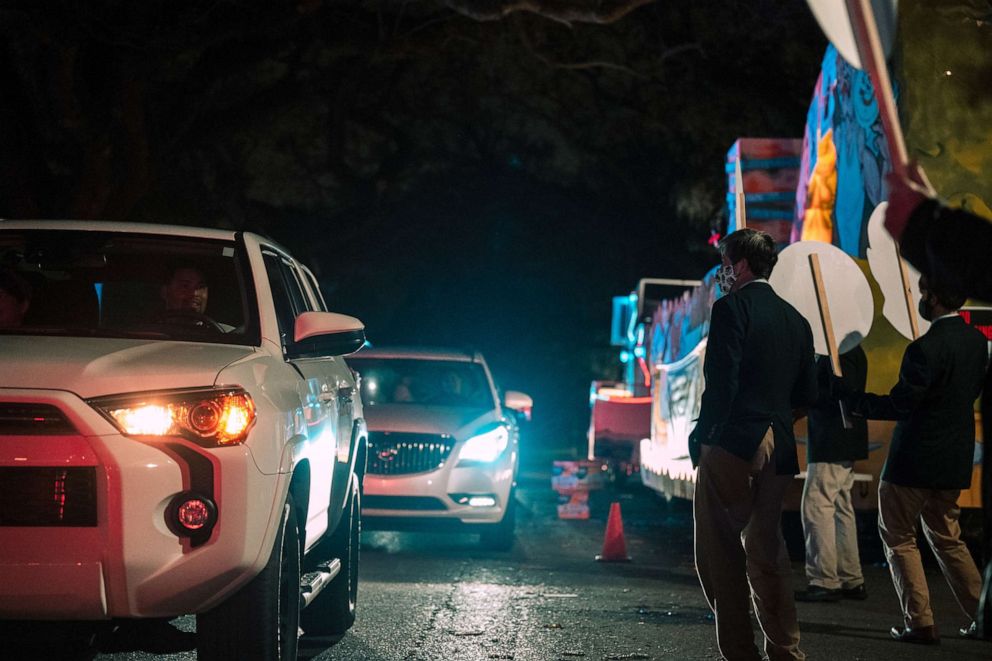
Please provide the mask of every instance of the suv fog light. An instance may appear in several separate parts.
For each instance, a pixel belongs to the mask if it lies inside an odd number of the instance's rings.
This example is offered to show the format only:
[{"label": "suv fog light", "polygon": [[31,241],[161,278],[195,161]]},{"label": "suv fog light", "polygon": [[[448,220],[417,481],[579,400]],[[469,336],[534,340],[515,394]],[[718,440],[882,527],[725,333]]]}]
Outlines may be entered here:
[{"label": "suv fog light", "polygon": [[179,537],[207,537],[217,520],[217,511],[216,506],[210,499],[191,492],[183,492],[174,497],[166,509],[166,522],[170,530]]},{"label": "suv fog light", "polygon": [[450,498],[459,505],[467,505],[470,507],[493,507],[497,504],[497,500],[494,494],[462,494],[449,494]]}]

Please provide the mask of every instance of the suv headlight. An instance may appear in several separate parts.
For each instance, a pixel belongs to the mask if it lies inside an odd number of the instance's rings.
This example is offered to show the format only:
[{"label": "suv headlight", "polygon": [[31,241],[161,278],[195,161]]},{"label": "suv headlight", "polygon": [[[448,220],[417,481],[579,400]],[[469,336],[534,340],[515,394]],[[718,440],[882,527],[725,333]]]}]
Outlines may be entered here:
[{"label": "suv headlight", "polygon": [[469,438],[462,448],[459,456],[460,462],[479,462],[486,463],[495,461],[507,448],[509,441],[509,432],[505,426],[499,426]]},{"label": "suv headlight", "polygon": [[132,394],[92,399],[88,402],[107,417],[123,434],[131,436],[181,436],[204,446],[225,446],[243,443],[256,418],[255,406],[249,394],[240,388],[225,388]]}]

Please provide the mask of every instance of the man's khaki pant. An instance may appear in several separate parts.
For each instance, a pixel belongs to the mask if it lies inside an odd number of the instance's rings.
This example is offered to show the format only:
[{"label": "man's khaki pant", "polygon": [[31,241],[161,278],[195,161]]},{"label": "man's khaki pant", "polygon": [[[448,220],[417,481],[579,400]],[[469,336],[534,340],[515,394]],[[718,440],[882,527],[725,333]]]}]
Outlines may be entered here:
[{"label": "man's khaki pant", "polygon": [[791,582],[791,568],[780,525],[783,497],[793,477],[777,475],[771,459],[775,439],[769,429],[753,459],[749,463],[716,446],[702,445],[694,497],[695,561],[705,597],[715,615],[718,645],[722,656],[729,661],[756,661],[762,658],[755,645],[749,610],[749,597],[765,637],[765,651],[771,661],[806,659],[799,647],[799,632]]},{"label": "man's khaki pant", "polygon": [[859,554],[856,521],[851,492],[854,482],[853,461],[837,462],[814,462],[808,464],[802,499],[802,522],[805,535],[806,561],[806,573],[809,584],[827,589],[849,589],[857,587],[864,583]]},{"label": "man's khaki pant", "polygon": [[959,509],[956,504],[961,491],[903,487],[882,480],[879,489],[879,528],[894,585],[903,611],[905,627],[916,628],[934,625],[926,579],[917,542],[917,527],[921,517],[924,534],[938,561],[939,566],[959,605],[971,621],[976,617],[982,579],[966,545],[960,540]]}]

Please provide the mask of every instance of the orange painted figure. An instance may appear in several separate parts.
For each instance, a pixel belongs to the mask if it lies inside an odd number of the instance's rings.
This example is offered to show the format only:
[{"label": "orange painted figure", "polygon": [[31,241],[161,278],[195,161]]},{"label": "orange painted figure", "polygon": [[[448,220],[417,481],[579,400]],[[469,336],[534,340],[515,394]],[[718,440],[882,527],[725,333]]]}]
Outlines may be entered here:
[{"label": "orange painted figure", "polygon": [[817,160],[809,180],[807,192],[807,205],[804,213],[801,240],[812,240],[833,243],[833,212],[836,198],[837,184],[837,155],[831,128],[817,143]]}]

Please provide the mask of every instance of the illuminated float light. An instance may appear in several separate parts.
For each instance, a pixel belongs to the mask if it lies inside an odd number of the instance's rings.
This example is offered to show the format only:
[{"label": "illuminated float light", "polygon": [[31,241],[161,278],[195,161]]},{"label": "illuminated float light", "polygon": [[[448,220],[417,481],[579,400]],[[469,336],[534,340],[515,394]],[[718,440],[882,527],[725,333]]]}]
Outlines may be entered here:
[{"label": "illuminated float light", "polygon": [[107,416],[127,436],[182,436],[201,445],[220,446],[243,443],[256,418],[255,406],[249,394],[238,388],[227,388],[116,397],[91,400],[91,404]]},{"label": "illuminated float light", "polygon": [[642,346],[637,346],[634,350],[634,356],[638,358],[644,358],[646,355],[646,347]]},{"label": "illuminated float light", "polygon": [[630,362],[631,358],[631,354],[628,350],[624,350],[620,352],[620,361],[622,364],[626,364]]}]

